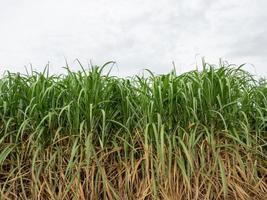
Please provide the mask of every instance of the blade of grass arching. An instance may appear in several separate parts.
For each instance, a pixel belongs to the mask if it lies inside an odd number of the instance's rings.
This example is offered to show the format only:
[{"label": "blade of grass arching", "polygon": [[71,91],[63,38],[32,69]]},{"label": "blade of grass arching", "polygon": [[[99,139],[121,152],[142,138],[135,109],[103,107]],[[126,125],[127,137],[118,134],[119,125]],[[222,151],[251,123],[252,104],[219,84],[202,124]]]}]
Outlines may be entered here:
[{"label": "blade of grass arching", "polygon": [[[68,121],[66,122],[65,120],[66,124],[67,122],[71,125],[71,121],[69,113],[70,113],[70,109],[73,102],[72,100],[70,103],[62,108],[61,109],[58,115],[58,124],[63,127],[65,127],[64,124],[61,124],[60,119],[61,119],[64,112],[65,110],[67,113],[67,119]],[[71,127],[70,125],[69,127]]]},{"label": "blade of grass arching", "polygon": [[113,67],[116,63],[115,61],[108,61],[110,62],[106,62],[105,65],[104,63],[100,69],[100,73],[102,74],[102,72],[108,65],[112,64],[112,65],[109,70],[106,76],[108,77],[111,72],[111,71]]},{"label": "blade of grass arching", "polygon": [[16,138],[16,143],[20,142],[19,141],[20,138],[21,142],[23,137],[23,133],[25,133],[26,126],[27,127],[30,123],[30,119],[27,119],[23,121],[20,126],[17,133]]},{"label": "blade of grass arching", "polygon": [[[4,133],[4,134],[0,136],[0,148],[2,145],[2,147],[7,143],[5,141],[10,139],[11,135],[12,137],[12,132],[7,132],[9,133]],[[8,142],[11,144],[12,144],[12,141]]]},{"label": "blade of grass arching", "polygon": [[129,148],[130,146],[133,149],[135,149],[133,144],[132,144],[134,140],[133,141],[132,135],[127,127],[121,123],[117,121],[111,119],[109,120],[108,121],[116,124],[120,126],[125,129],[126,132],[125,133],[124,140],[122,141],[126,141],[124,143],[124,149],[125,157],[128,158]]},{"label": "blade of grass arching", "polygon": [[12,122],[14,119],[15,118],[11,117],[6,121],[8,122],[5,122],[4,127],[5,127],[3,135],[8,135],[9,129],[10,127],[11,129],[12,123]]},{"label": "blade of grass arching", "polygon": [[1,168],[3,164],[6,159],[10,153],[11,153],[15,146],[12,145],[14,144],[10,144],[8,145],[1,150],[0,155],[0,166]]},{"label": "blade of grass arching", "polygon": [[228,128],[227,124],[222,114],[219,112],[215,110],[210,110],[210,111],[215,113],[219,115],[222,121],[223,121],[224,129],[225,130],[226,130],[227,132]]},{"label": "blade of grass arching", "polygon": [[85,76],[86,75],[87,75],[86,71],[79,59],[75,59],[75,61],[77,61]]}]

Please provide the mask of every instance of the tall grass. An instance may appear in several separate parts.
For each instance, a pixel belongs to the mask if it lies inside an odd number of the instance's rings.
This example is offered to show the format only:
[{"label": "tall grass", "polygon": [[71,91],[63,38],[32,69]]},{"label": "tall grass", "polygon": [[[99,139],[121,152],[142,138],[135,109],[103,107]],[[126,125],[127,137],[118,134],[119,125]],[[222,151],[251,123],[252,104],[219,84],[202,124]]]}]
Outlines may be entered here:
[{"label": "tall grass", "polygon": [[100,67],[94,66],[87,70],[81,67],[81,71],[73,72],[66,66],[66,75],[49,75],[47,69],[42,73],[32,71],[25,75],[7,72],[0,80],[0,195],[2,199],[160,199],[267,199],[267,84],[264,79],[258,80],[238,66],[230,66],[222,62],[217,67],[204,62],[202,72],[192,71],[178,76],[174,71],[165,75],[156,75],[149,71],[148,76],[137,76],[130,78],[120,78],[104,74],[103,71],[110,63]]}]

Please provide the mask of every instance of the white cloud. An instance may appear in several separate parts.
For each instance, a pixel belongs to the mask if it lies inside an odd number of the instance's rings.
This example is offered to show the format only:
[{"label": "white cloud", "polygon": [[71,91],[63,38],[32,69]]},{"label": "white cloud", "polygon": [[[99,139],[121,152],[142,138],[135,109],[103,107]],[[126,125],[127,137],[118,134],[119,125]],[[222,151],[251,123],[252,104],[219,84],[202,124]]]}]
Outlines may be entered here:
[{"label": "white cloud", "polygon": [[78,58],[86,64],[91,58],[95,64],[100,65],[109,60],[116,60],[119,68],[114,70],[117,75],[129,75],[140,73],[143,68],[149,68],[158,73],[168,72],[172,67],[171,62],[175,61],[178,69],[182,72],[193,69],[196,61],[195,57],[207,56],[208,60],[217,62],[220,56],[238,64],[245,62],[254,63],[259,74],[267,75],[267,71],[264,67],[266,61],[265,54],[265,47],[267,42],[266,29],[267,16],[264,9],[267,5],[264,0],[259,0],[253,4],[249,0],[217,1],[207,0],[203,1],[169,0],[133,0],[129,1],[123,0],[101,0],[97,1],[79,0],[48,0],[44,1],[28,0],[11,0],[0,3],[0,73],[7,69],[14,71],[24,71],[24,65],[31,63],[40,71],[49,60],[53,72],[61,72],[66,58],[72,64],[73,59]]}]

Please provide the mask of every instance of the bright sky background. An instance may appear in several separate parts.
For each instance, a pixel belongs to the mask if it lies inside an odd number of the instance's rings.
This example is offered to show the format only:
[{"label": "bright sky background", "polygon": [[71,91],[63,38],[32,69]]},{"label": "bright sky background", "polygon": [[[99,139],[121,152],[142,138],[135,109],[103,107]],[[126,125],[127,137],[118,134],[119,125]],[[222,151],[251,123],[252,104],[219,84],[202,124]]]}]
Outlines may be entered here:
[{"label": "bright sky background", "polygon": [[261,76],[267,76],[267,0],[261,0],[157,0],[47,0],[43,1],[37,0],[0,0],[0,73],[6,70],[25,72],[24,67],[31,63],[36,70],[42,70],[46,64],[50,63],[50,71],[57,73],[62,73],[66,58],[73,69],[78,69],[77,64],[73,61],[77,58],[86,65],[92,60],[93,64],[101,65],[108,61],[113,60],[117,62],[117,67],[114,68],[113,73],[123,76],[141,73],[143,68],[148,68],[157,73],[170,72],[173,60],[179,73],[194,69],[197,62],[204,56],[212,63],[217,63],[220,57],[232,63],[240,64],[245,63],[250,63],[254,65],[246,65],[249,70]]}]

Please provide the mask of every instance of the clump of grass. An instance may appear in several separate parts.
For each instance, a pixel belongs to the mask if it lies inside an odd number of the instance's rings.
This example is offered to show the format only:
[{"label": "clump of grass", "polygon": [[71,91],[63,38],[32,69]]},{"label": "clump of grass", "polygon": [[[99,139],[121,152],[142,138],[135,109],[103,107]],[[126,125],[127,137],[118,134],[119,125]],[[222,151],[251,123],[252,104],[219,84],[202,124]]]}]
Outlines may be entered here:
[{"label": "clump of grass", "polygon": [[266,79],[258,80],[238,66],[230,66],[222,62],[216,67],[203,62],[203,70],[177,75],[174,71],[165,75],[156,75],[150,72],[148,77],[138,76],[124,79],[103,74],[103,70],[108,64],[101,67],[94,66],[87,70],[83,68],[76,73],[67,68],[67,75],[49,75],[46,70],[42,73],[34,72],[24,75],[7,72],[0,82],[0,199],[175,199],[266,199],[267,189],[267,90]]}]

